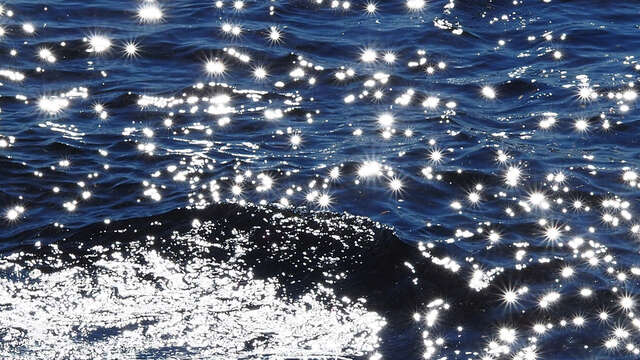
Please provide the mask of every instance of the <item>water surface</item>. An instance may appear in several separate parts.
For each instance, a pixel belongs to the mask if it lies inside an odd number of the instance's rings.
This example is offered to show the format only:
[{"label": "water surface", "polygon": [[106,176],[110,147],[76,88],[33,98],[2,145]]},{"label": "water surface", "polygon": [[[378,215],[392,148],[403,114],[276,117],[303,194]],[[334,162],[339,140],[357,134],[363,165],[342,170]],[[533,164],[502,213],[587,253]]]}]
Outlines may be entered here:
[{"label": "water surface", "polygon": [[268,1],[9,1],[0,7],[0,201],[1,209],[0,347],[7,358],[131,357],[139,358],[540,359],[636,359],[640,351],[640,321],[636,317],[638,286],[638,136],[637,89],[640,8],[636,2],[566,1]]}]

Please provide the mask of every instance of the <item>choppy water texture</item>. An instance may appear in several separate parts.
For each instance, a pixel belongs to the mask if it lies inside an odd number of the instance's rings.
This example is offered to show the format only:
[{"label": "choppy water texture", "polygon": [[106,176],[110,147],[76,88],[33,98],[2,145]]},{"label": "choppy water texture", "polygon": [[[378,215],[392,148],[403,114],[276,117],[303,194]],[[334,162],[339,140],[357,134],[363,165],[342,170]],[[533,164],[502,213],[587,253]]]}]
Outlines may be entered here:
[{"label": "choppy water texture", "polygon": [[0,254],[0,357],[9,359],[102,358],[377,359],[637,359],[640,355],[640,320],[637,316],[640,222],[637,218],[640,162],[636,81],[639,75],[640,3],[633,1],[330,1],[326,0],[218,1],[8,1],[0,6]]}]

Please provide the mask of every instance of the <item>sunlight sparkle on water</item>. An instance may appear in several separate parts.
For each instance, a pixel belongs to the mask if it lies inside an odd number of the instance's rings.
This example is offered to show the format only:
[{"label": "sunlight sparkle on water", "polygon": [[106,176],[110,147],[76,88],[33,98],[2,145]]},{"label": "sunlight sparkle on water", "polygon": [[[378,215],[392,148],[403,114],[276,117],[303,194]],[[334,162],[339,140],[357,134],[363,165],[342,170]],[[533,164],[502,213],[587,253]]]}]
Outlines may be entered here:
[{"label": "sunlight sparkle on water", "polygon": [[282,31],[278,28],[274,26],[272,26],[271,28],[270,26],[267,36],[268,40],[273,44],[277,44],[281,42],[282,40]]},{"label": "sunlight sparkle on water", "polygon": [[358,170],[358,176],[362,178],[375,177],[381,175],[382,169],[382,168],[381,164],[376,161],[366,161],[362,164],[361,164]]},{"label": "sunlight sparkle on water", "polygon": [[257,66],[253,71],[253,75],[256,79],[260,80],[265,79],[268,75],[268,74],[265,68],[260,66]]},{"label": "sunlight sparkle on water", "polygon": [[383,58],[386,63],[391,64],[395,63],[397,58],[396,54],[395,54],[392,52],[386,52],[385,54],[384,52]]},{"label": "sunlight sparkle on water", "polygon": [[159,22],[163,20],[164,16],[163,12],[160,6],[154,1],[146,1],[138,7],[138,11],[137,15],[140,22],[145,23],[154,23]]},{"label": "sunlight sparkle on water", "polygon": [[53,96],[49,97],[44,96],[39,99],[38,104],[39,109],[44,112],[50,115],[57,115],[69,106],[69,101],[66,99]]},{"label": "sunlight sparkle on water", "polygon": [[328,194],[324,193],[319,196],[318,197],[318,206],[319,206],[324,209],[328,208],[331,204],[332,200],[330,196]]},{"label": "sunlight sparkle on water", "polygon": [[88,40],[90,46],[87,52],[93,52],[99,54],[105,52],[109,50],[112,44],[111,40],[107,37],[103,35],[91,35]]},{"label": "sunlight sparkle on water", "polygon": [[226,66],[225,65],[222,61],[218,60],[207,60],[205,64],[205,68],[206,72],[210,75],[217,76],[223,75],[224,74],[226,70]]},{"label": "sunlight sparkle on water", "polygon": [[126,56],[130,58],[137,57],[139,54],[139,47],[138,43],[131,41],[132,42],[127,42],[123,44],[122,50],[125,55]]},{"label": "sunlight sparkle on water", "polygon": [[574,124],[576,131],[583,133],[588,131],[589,129],[589,123],[587,120],[583,119],[577,119]]},{"label": "sunlight sparkle on water", "polygon": [[496,95],[495,90],[492,88],[488,86],[486,86],[482,88],[482,94],[485,98],[490,99],[495,99]]},{"label": "sunlight sparkle on water", "polygon": [[429,161],[436,164],[441,163],[444,159],[444,155],[443,151],[437,148],[434,148],[429,151],[428,156]]},{"label": "sunlight sparkle on water", "polygon": [[423,101],[422,106],[430,109],[434,109],[438,107],[440,100],[439,98],[431,96],[427,98]]},{"label": "sunlight sparkle on water", "polygon": [[505,180],[506,184],[513,187],[517,186],[519,181],[521,177],[521,172],[520,168],[513,166],[512,166],[507,169],[507,171],[505,175]]},{"label": "sunlight sparkle on water", "polygon": [[407,0],[407,2],[406,4],[409,9],[415,11],[422,10],[426,5],[426,1],[424,0]]},{"label": "sunlight sparkle on water", "polygon": [[370,2],[365,5],[365,11],[369,14],[375,14],[377,11],[377,4],[374,2]]},{"label": "sunlight sparkle on water", "polygon": [[403,188],[403,184],[401,180],[397,178],[392,178],[389,183],[389,186],[391,190],[395,193],[400,192]]},{"label": "sunlight sparkle on water", "polygon": [[[211,273],[199,256],[187,257],[189,265],[166,258],[176,244],[145,230],[146,242],[163,252],[141,251],[145,264],[113,251],[121,243],[101,242],[95,276],[119,288],[117,297],[90,281],[82,265],[61,269],[61,275],[38,272],[35,266],[7,270],[35,281],[0,280],[0,293],[27,301],[33,312],[15,301],[0,319],[15,326],[3,333],[3,341],[35,345],[62,342],[70,349],[110,321],[117,324],[99,345],[117,350],[129,345],[137,355],[151,331],[159,348],[198,350],[218,335],[205,325],[211,322],[254,340],[250,345],[233,343],[234,335],[220,344],[233,358],[241,347],[290,357],[341,356],[342,345],[368,333],[356,357],[384,358],[376,336],[386,320],[370,308],[368,296],[333,298],[331,292],[349,292],[352,273],[377,254],[357,241],[390,225],[385,239],[415,239],[395,269],[408,272],[406,285],[428,288],[445,273],[473,294],[445,288],[441,299],[421,298],[417,308],[395,314],[399,325],[412,320],[422,357],[533,360],[554,356],[560,336],[575,339],[562,350],[580,356],[638,357],[637,282],[640,272],[635,260],[640,233],[636,195],[640,182],[632,145],[636,126],[640,63],[636,56],[614,51],[602,40],[598,57],[575,47],[583,39],[568,22],[564,30],[551,11],[529,11],[552,2],[517,2],[481,8],[481,16],[467,17],[468,4],[406,0],[399,2],[316,0],[301,2],[219,0],[190,4],[195,10],[160,0],[139,0],[122,9],[109,9],[97,23],[64,32],[47,15],[60,16],[43,4],[41,17],[29,19],[0,4],[0,37],[6,46],[0,77],[7,94],[2,104],[0,146],[8,171],[3,225],[18,239],[42,233],[41,225],[71,235],[87,219],[108,230],[122,219],[179,207],[192,227],[188,243],[210,254],[258,244],[261,223],[231,245],[210,237],[223,222],[209,225],[207,215],[191,216],[191,211],[215,211],[218,205],[249,214],[272,211],[288,223],[265,235],[278,267],[270,278],[231,267],[246,261],[216,263]],[[340,212],[340,219],[318,232],[329,241],[318,247],[295,241],[280,243],[271,239],[292,230],[308,211],[316,222]],[[109,306],[127,316],[94,318],[99,307],[74,290],[87,288],[108,300]],[[317,274],[324,286],[283,302],[276,291],[282,282],[303,289]],[[194,273],[230,293],[218,298],[190,278]],[[350,212],[359,214],[356,239],[342,235]],[[191,328],[185,333],[168,320],[177,309]],[[66,336],[62,341],[40,331],[45,321]],[[479,42],[470,35],[484,24],[488,43]],[[284,278],[289,266],[311,276],[294,279]],[[274,324],[274,336],[264,336],[264,328],[236,324]],[[57,244],[36,242],[19,246],[58,250]],[[445,51],[454,41],[464,41],[466,52]],[[383,268],[398,259],[382,256],[375,268]],[[298,342],[301,330],[321,341]],[[333,253],[317,255],[317,249],[338,245]],[[145,268],[145,282],[129,275]],[[29,152],[35,150],[50,158],[35,160]],[[157,274],[168,284],[150,286]],[[337,270],[335,274],[320,268],[324,261]],[[281,341],[289,347],[281,352],[272,346]],[[135,243],[132,232],[116,235]],[[126,189],[126,196],[112,195],[113,189]],[[570,7],[572,2],[553,2],[559,8]],[[142,332],[135,319],[149,322]],[[487,314],[471,320],[479,307]],[[369,228],[366,216],[381,223]],[[108,24],[109,18],[121,16],[117,24]],[[618,31],[607,23],[604,33]],[[90,242],[72,248],[82,252]]]},{"label": "sunlight sparkle on water", "polygon": [[38,53],[39,57],[43,60],[46,60],[47,62],[52,63],[56,62],[56,58],[53,54],[52,51],[46,48],[42,48]]},{"label": "sunlight sparkle on water", "polygon": [[388,113],[382,113],[378,118],[378,122],[381,127],[388,128],[392,126],[394,122],[394,118],[392,114]]},{"label": "sunlight sparkle on water", "polygon": [[5,214],[5,218],[9,221],[15,221],[25,212],[25,208],[23,206],[17,205],[12,208],[8,209]]},{"label": "sunlight sparkle on water", "polygon": [[377,59],[377,53],[375,50],[371,49],[364,49],[362,52],[361,56],[361,60],[366,63],[371,63],[376,61]]},{"label": "sunlight sparkle on water", "polygon": [[28,34],[31,34],[35,33],[35,27],[33,24],[29,23],[24,23],[22,26],[23,31]]}]

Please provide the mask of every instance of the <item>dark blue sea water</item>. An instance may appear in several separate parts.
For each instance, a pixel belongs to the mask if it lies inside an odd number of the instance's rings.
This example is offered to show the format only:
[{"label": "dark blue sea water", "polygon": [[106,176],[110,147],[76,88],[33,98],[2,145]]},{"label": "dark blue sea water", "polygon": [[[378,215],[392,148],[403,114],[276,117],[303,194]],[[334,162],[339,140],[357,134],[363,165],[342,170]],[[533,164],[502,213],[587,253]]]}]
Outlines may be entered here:
[{"label": "dark blue sea water", "polygon": [[532,0],[496,1],[181,0],[55,1],[6,0],[0,10],[0,359],[194,359],[640,359],[639,277],[640,223],[638,214],[640,152],[637,83],[640,72],[640,2]]}]

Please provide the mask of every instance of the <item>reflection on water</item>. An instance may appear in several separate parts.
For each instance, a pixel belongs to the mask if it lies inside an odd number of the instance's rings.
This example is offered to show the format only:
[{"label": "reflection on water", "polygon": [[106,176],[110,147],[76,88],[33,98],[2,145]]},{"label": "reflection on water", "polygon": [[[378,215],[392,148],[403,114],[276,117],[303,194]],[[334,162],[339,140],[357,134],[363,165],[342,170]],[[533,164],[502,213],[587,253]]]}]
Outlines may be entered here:
[{"label": "reflection on water", "polygon": [[[90,260],[90,264],[74,265],[67,263],[67,254],[54,245],[47,249],[45,258],[19,264],[15,262],[21,256],[9,256],[2,261],[3,277],[0,287],[3,301],[1,317],[4,355],[19,358],[98,357],[104,356],[157,358],[174,357],[304,358],[341,358],[374,352],[377,345],[377,333],[385,321],[374,312],[367,311],[360,302],[336,298],[330,289],[318,286],[296,299],[287,299],[278,295],[280,285],[277,279],[257,279],[241,259],[248,245],[246,235],[241,233],[229,236],[224,243],[211,241],[206,236],[212,224],[205,221],[197,231],[170,237],[170,248],[179,249],[184,254],[162,254],[151,248],[156,240],[152,235],[139,242],[96,245],[83,251],[84,261]],[[224,262],[211,259],[211,252],[230,252]],[[56,268],[53,272],[39,270],[43,266]]]},{"label": "reflection on water", "polygon": [[[0,196],[3,275],[0,287],[2,348],[13,357],[171,356],[198,357],[511,359],[638,358],[640,322],[635,316],[638,290],[638,223],[637,81],[640,65],[632,51],[638,46],[634,4],[544,1],[478,2],[432,1],[131,1],[119,4],[104,0],[88,3],[11,1],[0,6]],[[373,222],[338,214],[344,210],[393,227],[403,243]],[[162,218],[162,231],[147,227]],[[229,205],[237,214],[219,213]]]}]

